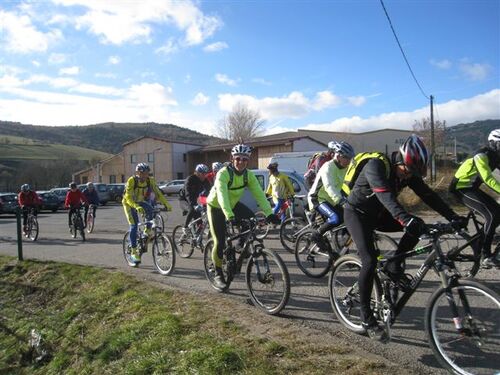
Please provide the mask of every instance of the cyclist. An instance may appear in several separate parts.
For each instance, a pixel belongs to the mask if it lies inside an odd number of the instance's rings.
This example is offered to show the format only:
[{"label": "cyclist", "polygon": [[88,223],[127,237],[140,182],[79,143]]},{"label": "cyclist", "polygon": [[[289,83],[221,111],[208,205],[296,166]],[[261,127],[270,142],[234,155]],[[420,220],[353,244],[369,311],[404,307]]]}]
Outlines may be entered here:
[{"label": "cyclist", "polygon": [[87,198],[85,196],[77,187],[77,185],[75,182],[71,182],[69,185],[70,190],[67,192],[65,200],[65,208],[69,208],[68,217],[68,226],[71,233],[71,228],[72,224],[71,219],[73,213],[79,208],[80,208],[82,204],[84,205],[88,204]]},{"label": "cyclist", "polygon": [[496,229],[500,223],[500,206],[492,197],[481,190],[480,187],[483,183],[496,193],[500,195],[500,181],[491,173],[496,169],[500,168],[500,129],[495,129],[488,135],[488,145],[475,153],[474,156],[464,161],[457,171],[450,185],[450,191],[456,195],[461,202],[469,208],[478,212],[485,218],[484,229],[484,238],[481,263],[484,268],[499,267],[500,263],[495,254],[491,254],[491,245]]},{"label": "cyclist", "polygon": [[314,210],[323,216],[327,220],[313,234],[311,238],[318,246],[323,251],[327,250],[327,244],[324,239],[323,234],[343,222],[343,205],[346,199],[342,193],[342,187],[347,168],[355,153],[353,147],[347,142],[341,141],[331,145],[330,149],[334,152],[333,159],[327,162],[321,167],[311,188],[308,194],[308,200],[310,211]]},{"label": "cyclist", "polygon": [[[132,176],[127,180],[122,202],[125,214],[130,227],[131,259],[136,263],[141,263],[141,258],[137,246],[137,230],[139,219],[138,214],[145,216],[148,221],[153,219],[153,208],[149,202],[150,193],[154,192],[156,197],[165,207],[166,211],[171,211],[171,206],[157,186],[155,179],[149,176],[150,168],[147,163],[139,163],[136,167],[134,176]],[[151,224],[147,224],[144,234],[150,237],[154,234],[151,229]]]},{"label": "cyclist", "polygon": [[311,188],[315,180],[317,174],[322,165],[326,162],[332,159],[334,154],[333,147],[337,143],[334,139],[328,143],[328,150],[325,152],[317,153],[312,156],[308,163],[307,170],[304,175],[304,180],[306,184],[307,188]]},{"label": "cyclist", "polygon": [[272,209],[254,173],[247,169],[250,156],[251,156],[252,148],[244,144],[236,144],[231,151],[231,163],[220,170],[216,176],[214,186],[211,190],[207,200],[207,213],[211,235],[214,241],[214,245],[212,253],[212,259],[215,265],[216,274],[214,281],[217,286],[222,288],[226,286],[222,270],[222,262],[223,252],[226,242],[226,220],[236,224],[237,220],[253,217],[254,213],[246,206],[239,201],[243,194],[246,186],[248,188],[260,207],[266,213],[268,222],[278,224],[279,220],[273,213]]},{"label": "cyclist", "polygon": [[41,200],[35,191],[32,191],[29,184],[24,184],[21,186],[21,190],[18,195],[18,202],[22,210],[23,216],[23,234],[25,235],[27,231],[27,221],[28,213],[31,208],[36,208],[32,211],[36,217],[37,213],[37,206],[41,205]]},{"label": "cyclist", "polygon": [[[94,186],[95,185],[91,182],[87,182],[85,190],[84,188],[83,193],[84,194],[87,200],[87,204],[85,204],[85,208],[84,217],[85,218],[87,218],[88,212],[89,212],[90,204],[93,204],[93,214],[94,218],[95,218],[97,206],[98,206],[100,202],[97,191]],[[86,219],[84,221],[84,226],[86,226]]]},{"label": "cyclist", "polygon": [[[425,230],[425,224],[422,219],[407,212],[396,199],[397,194],[406,186],[410,187],[424,202],[447,219],[458,225],[463,225],[465,219],[459,216],[432,190],[425,183],[422,178],[427,174],[428,152],[422,140],[417,135],[411,135],[401,146],[399,151],[393,152],[390,158],[371,158],[363,166],[347,199],[347,203],[344,207],[344,219],[347,227],[357,247],[362,264],[358,282],[359,286],[360,302],[362,324],[371,338],[385,339],[384,329],[378,325],[370,306],[370,301],[379,253],[374,246],[373,231],[376,229],[389,232],[405,230],[395,254],[399,254],[410,250],[419,242],[419,237]],[[390,262],[387,266],[386,271],[393,281],[403,290],[408,286],[409,281],[404,274],[404,263]]]},{"label": "cyclist", "polygon": [[186,237],[190,222],[200,217],[200,213],[197,209],[198,205],[198,197],[202,194],[207,195],[210,190],[210,185],[207,179],[207,175],[209,171],[208,167],[204,164],[198,164],[195,168],[194,173],[187,178],[184,186],[185,194],[185,199],[188,203],[187,208],[188,212],[185,220],[182,237]]},{"label": "cyclist", "polygon": [[216,162],[212,163],[212,171],[211,171],[206,175],[206,179],[207,179],[211,186],[213,186],[216,174],[224,165],[222,162]]},{"label": "cyclist", "polygon": [[[294,197],[295,193],[293,186],[288,176],[283,173],[278,171],[278,163],[274,162],[269,164],[267,168],[269,172],[269,182],[268,186],[266,190],[266,195],[270,195],[275,205],[273,211],[274,214],[277,215],[282,207],[286,200]],[[281,223],[286,219],[286,212],[281,213]]]}]

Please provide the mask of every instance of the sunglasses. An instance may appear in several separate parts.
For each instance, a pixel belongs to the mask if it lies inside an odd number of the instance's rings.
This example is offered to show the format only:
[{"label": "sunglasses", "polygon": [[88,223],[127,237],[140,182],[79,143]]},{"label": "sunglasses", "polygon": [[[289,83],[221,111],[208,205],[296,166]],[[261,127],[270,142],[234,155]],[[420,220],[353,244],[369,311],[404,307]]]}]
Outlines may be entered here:
[{"label": "sunglasses", "polygon": [[249,160],[249,158],[243,157],[236,157],[233,159],[237,162],[248,162]]}]

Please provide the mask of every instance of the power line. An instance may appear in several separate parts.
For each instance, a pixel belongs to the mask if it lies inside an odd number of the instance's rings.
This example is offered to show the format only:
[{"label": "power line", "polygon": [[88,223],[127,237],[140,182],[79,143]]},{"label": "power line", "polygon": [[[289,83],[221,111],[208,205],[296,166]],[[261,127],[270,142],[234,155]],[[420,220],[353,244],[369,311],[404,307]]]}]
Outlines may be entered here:
[{"label": "power line", "polygon": [[383,0],[379,0],[382,6],[387,18],[392,31],[401,52],[413,78],[420,90],[424,97],[429,100],[429,97],[425,93],[418,81],[411,67],[403,49],[400,43],[394,28],[392,24],[392,22],[386,9]]}]

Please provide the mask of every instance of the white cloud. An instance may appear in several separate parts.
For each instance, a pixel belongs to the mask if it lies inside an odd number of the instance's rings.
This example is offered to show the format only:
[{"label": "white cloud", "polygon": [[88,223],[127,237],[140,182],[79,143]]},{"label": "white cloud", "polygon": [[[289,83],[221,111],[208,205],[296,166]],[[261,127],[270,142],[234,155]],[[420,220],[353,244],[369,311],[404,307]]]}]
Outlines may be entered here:
[{"label": "white cloud", "polygon": [[362,96],[350,96],[352,97],[348,97],[347,100],[350,104],[356,107],[359,107],[365,104],[366,102],[366,97]]},{"label": "white cloud", "polygon": [[271,86],[272,84],[271,82],[266,80],[262,78],[254,78],[253,77],[252,82],[267,86]]},{"label": "white cloud", "polygon": [[467,79],[474,81],[479,81],[483,80],[487,78],[492,68],[489,64],[471,63],[466,60],[463,60],[460,65],[461,72],[465,75]]},{"label": "white cloud", "polygon": [[166,55],[171,55],[179,51],[180,47],[177,41],[176,41],[172,38],[170,38],[164,45],[156,49],[155,52],[158,53]]},{"label": "white cloud", "polygon": [[103,72],[105,73],[95,73],[95,77],[98,78],[103,78],[116,79],[117,77],[117,75],[113,73],[107,72]]},{"label": "white cloud", "polygon": [[316,97],[314,103],[312,103],[312,106],[315,110],[320,111],[324,109],[338,106],[341,102],[341,98],[328,91],[321,91],[316,94]]},{"label": "white cloud", "polygon": [[431,59],[430,61],[431,65],[432,65],[440,69],[447,70],[445,69],[449,69],[452,67],[452,63],[451,61],[447,59],[439,60]]},{"label": "white cloud", "polygon": [[226,75],[225,74],[217,73],[215,76],[216,81],[220,82],[218,83],[224,84],[230,86],[237,86],[237,84],[238,80],[235,80],[230,78]]},{"label": "white cloud", "polygon": [[59,74],[62,75],[78,75],[80,71],[80,68],[77,66],[71,66],[73,67],[62,68],[59,70]]},{"label": "white cloud", "polygon": [[205,95],[201,92],[198,92],[190,103],[196,106],[202,106],[208,103],[210,99],[209,97]]},{"label": "white cloud", "polygon": [[48,62],[49,64],[54,65],[62,64],[62,63],[66,62],[67,58],[67,57],[65,54],[61,53],[52,53],[49,55]]},{"label": "white cloud", "polygon": [[108,59],[108,63],[112,65],[116,65],[120,63],[121,62],[121,58],[118,56],[110,56]]},{"label": "white cloud", "polygon": [[[429,109],[427,106],[410,112],[397,112],[385,113],[367,118],[362,118],[358,116],[347,117],[334,120],[328,123],[314,124],[308,124],[304,129],[310,129],[353,132],[360,132],[388,128],[406,129],[411,130],[415,121],[420,120],[429,116]],[[439,119],[446,122],[449,126],[458,124],[488,119],[500,119],[500,89],[496,89],[471,98],[460,100],[452,100],[442,104],[436,105],[439,115]]]},{"label": "white cloud", "polygon": [[165,87],[158,83],[141,83],[143,84],[135,85],[131,86],[127,95],[127,98],[137,101],[138,105],[145,107],[177,106],[177,101],[173,98],[172,92],[173,90],[169,87]]},{"label": "white cloud", "polygon": [[36,60],[32,60],[31,62],[33,65],[33,66],[37,67],[37,68],[41,66],[41,63],[40,62]]},{"label": "white cloud", "polygon": [[12,12],[8,12],[0,10],[0,35],[2,46],[8,51],[14,53],[24,54],[36,52],[46,52],[49,46],[62,38],[62,34],[60,30],[54,29],[44,33],[38,30],[31,22],[31,18],[27,15],[19,15]]},{"label": "white cloud", "polygon": [[225,42],[216,42],[205,46],[203,49],[206,52],[216,52],[229,47],[227,43]]}]

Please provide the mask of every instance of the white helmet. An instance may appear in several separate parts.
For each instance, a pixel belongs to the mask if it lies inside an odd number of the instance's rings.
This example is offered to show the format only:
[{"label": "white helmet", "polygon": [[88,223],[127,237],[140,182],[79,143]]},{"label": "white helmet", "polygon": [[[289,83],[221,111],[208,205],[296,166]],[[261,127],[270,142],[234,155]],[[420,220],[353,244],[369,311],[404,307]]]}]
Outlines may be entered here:
[{"label": "white helmet", "polygon": [[205,174],[209,172],[209,168],[204,164],[198,164],[197,166],[196,164],[195,170],[196,172]]},{"label": "white helmet", "polygon": [[492,131],[491,131],[488,137],[488,140],[490,148],[497,151],[500,151],[500,129],[496,129]]},{"label": "white helmet", "polygon": [[248,157],[250,157],[253,149],[249,146],[244,144],[237,144],[232,148],[231,153],[232,156],[238,155],[242,155]]},{"label": "white helmet", "polygon": [[337,154],[339,154],[347,158],[352,159],[355,155],[353,147],[348,143],[343,141],[337,143],[332,147],[330,149]]},{"label": "white helmet", "polygon": [[328,145],[328,149],[333,152],[334,152],[334,148],[335,148],[338,142],[334,140],[333,140],[329,142]]},{"label": "white helmet", "polygon": [[221,162],[215,162],[213,163],[212,164],[212,169],[214,173],[217,173],[220,169],[224,167],[224,164]]}]

